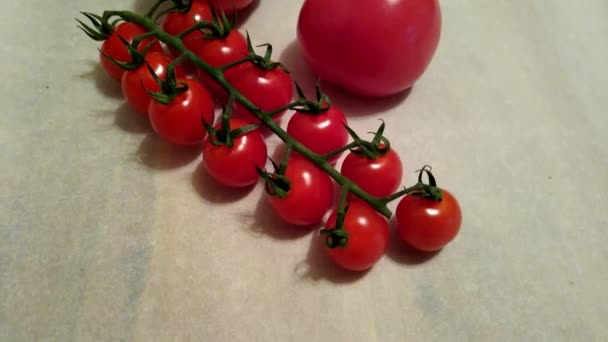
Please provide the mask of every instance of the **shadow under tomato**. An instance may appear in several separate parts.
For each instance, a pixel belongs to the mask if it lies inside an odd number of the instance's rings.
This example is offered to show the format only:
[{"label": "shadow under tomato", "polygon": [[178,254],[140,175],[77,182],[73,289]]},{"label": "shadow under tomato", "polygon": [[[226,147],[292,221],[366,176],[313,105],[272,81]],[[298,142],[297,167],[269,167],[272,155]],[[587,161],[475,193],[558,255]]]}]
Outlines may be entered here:
[{"label": "shadow under tomato", "polygon": [[152,131],[144,138],[137,151],[138,161],[149,168],[161,170],[166,170],[178,168],[187,165],[199,157],[201,153],[201,148],[200,144],[189,146],[180,146],[171,144],[165,141]]},{"label": "shadow under tomato", "polygon": [[259,7],[261,0],[253,0],[253,2],[247,7],[237,12],[237,22],[235,27],[238,29],[242,29],[245,24],[254,11]]},{"label": "shadow under tomato", "polygon": [[[325,81],[320,82],[322,91],[327,94],[334,104],[340,108],[347,116],[366,116],[384,112],[400,104],[405,101],[411,92],[411,88],[397,94],[384,97],[368,97],[349,92],[343,88]],[[308,98],[314,98],[315,88],[318,78],[312,71],[304,60],[297,40],[293,40],[287,47],[280,56],[280,61],[290,72],[292,79],[298,83]]]},{"label": "shadow under tomato", "polygon": [[243,222],[247,222],[248,227],[253,234],[259,236],[267,236],[276,240],[291,240],[300,238],[311,233],[318,225],[304,226],[298,226],[292,225],[282,220],[274,211],[269,202],[267,194],[263,190],[253,213],[249,213],[243,214]]},{"label": "shadow under tomato", "polygon": [[322,236],[316,231],[312,236],[310,246],[306,259],[295,265],[294,270],[294,276],[298,279],[302,280],[315,281],[326,280],[338,284],[352,283],[364,277],[370,270],[360,271],[352,271],[344,269],[334,263],[326,253]]},{"label": "shadow under tomato", "polygon": [[409,246],[401,239],[395,226],[394,218],[391,222],[391,234],[388,247],[387,246],[386,256],[392,260],[400,264],[411,265],[418,265],[429,261],[439,254],[441,250],[430,252],[425,252],[417,250]]},{"label": "shadow under tomato", "polygon": [[191,177],[191,184],[197,193],[203,199],[209,202],[216,203],[226,203],[238,201],[248,195],[255,188],[255,184],[245,188],[230,188],[216,182],[206,170],[204,164],[201,162],[196,168]]},{"label": "shadow under tomato", "polygon": [[142,115],[138,113],[127,103],[122,103],[115,112],[114,120],[114,124],[124,131],[131,133],[136,133],[138,134],[151,132],[151,127],[148,119]]},{"label": "shadow under tomato", "polygon": [[81,79],[94,81],[97,89],[105,96],[116,99],[123,99],[123,96],[120,83],[108,76],[105,72],[99,61],[88,60],[86,64],[90,65],[91,70],[80,75]]}]

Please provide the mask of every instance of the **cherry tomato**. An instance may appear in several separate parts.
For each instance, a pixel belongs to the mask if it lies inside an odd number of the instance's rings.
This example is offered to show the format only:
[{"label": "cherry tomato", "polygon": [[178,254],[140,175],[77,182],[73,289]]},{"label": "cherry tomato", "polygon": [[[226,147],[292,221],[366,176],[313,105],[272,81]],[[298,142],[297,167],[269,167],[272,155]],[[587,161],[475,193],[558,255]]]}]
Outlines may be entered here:
[{"label": "cherry tomato", "polygon": [[[388,221],[365,202],[358,200],[353,200],[346,213],[343,228],[348,234],[348,239],[345,247],[340,247],[330,248],[325,246],[326,252],[335,263],[344,268],[349,270],[360,271],[369,269],[384,255],[388,245],[389,235],[389,226]],[[337,217],[337,210],[335,210],[329,218],[325,226],[328,230],[335,228]]]},{"label": "cherry tomato", "polygon": [[401,184],[403,171],[401,161],[397,153],[392,148],[388,152],[373,159],[369,159],[364,155],[360,155],[350,152],[342,163],[341,169],[341,173],[371,195],[378,197],[384,197],[393,194]]},{"label": "cherry tomato", "polygon": [[[248,48],[246,40],[240,32],[236,30],[232,30],[226,38],[220,39],[213,39],[207,40],[205,44],[200,44],[193,48],[193,52],[204,61],[214,67],[219,67],[235,61],[247,56],[248,52]],[[225,101],[227,96],[226,91],[201,69],[198,69],[198,75],[210,92],[221,100]]]},{"label": "cherry tomato", "polygon": [[199,143],[203,141],[207,133],[202,123],[203,118],[208,123],[214,122],[214,105],[212,100],[206,89],[196,80],[184,78],[177,78],[177,84],[184,83],[188,86],[188,90],[174,98],[172,102],[166,105],[160,103],[155,101],[150,101],[149,112],[149,116],[150,122],[154,130],[164,139],[171,143],[178,145],[191,145]]},{"label": "cherry tomato", "polygon": [[[239,136],[233,140],[232,148],[225,145],[213,145],[212,141],[217,139],[213,136],[209,136],[203,145],[203,162],[207,171],[215,180],[224,185],[232,187],[246,187],[256,183],[260,179],[255,167],[263,168],[266,162],[267,154],[267,147],[263,137],[259,130],[255,129]],[[246,126],[249,124],[241,119],[232,118],[229,123],[231,130]],[[219,130],[221,127],[221,123],[215,127]]]},{"label": "cherry tomato", "polygon": [[401,239],[413,248],[423,251],[435,251],[442,248],[454,239],[459,232],[462,220],[461,208],[455,197],[449,192],[442,188],[443,199],[438,202],[420,196],[408,195],[401,199],[396,210],[396,219],[398,231]]},{"label": "cherry tomato", "polygon": [[397,93],[409,88],[420,78],[429,65],[439,43],[441,27],[441,14],[438,0],[359,0],[354,8],[352,0],[306,0],[300,10],[297,28],[297,37],[304,58],[320,78],[339,85],[353,92],[369,96],[384,96]]},{"label": "cherry tomato", "polygon": [[[329,110],[318,114],[302,113],[296,112],[289,121],[287,128],[287,132],[294,138],[313,151],[319,154],[324,154],[342,147],[347,144],[349,137],[348,133],[344,126],[347,122],[345,115],[335,105],[331,105]],[[335,163],[340,155],[337,155],[329,159],[330,163]]]},{"label": "cherry tomato", "polygon": [[[102,66],[107,74],[112,78],[120,82],[123,74],[125,70],[110,61],[104,54],[120,62],[131,62],[131,57],[127,48],[121,40],[120,37],[129,43],[132,43],[133,39],[138,36],[147,32],[144,28],[136,24],[129,22],[122,22],[116,26],[112,33],[102,44],[100,50],[100,59]],[[158,41],[154,41],[148,51],[148,53],[153,52],[163,52],[163,48]],[[151,37],[139,42],[137,49],[142,52],[147,45],[155,40]]]},{"label": "cherry tomato", "polygon": [[[192,2],[190,10],[184,13],[177,11],[172,12],[166,15],[162,21],[161,25],[164,31],[172,35],[177,35],[196,24],[198,21],[213,22],[213,18],[211,9],[209,5],[206,1],[196,0]],[[204,34],[200,30],[196,30],[183,37],[182,41],[187,48],[192,50],[198,45],[205,44]],[[175,56],[175,51],[171,49],[170,50]]]},{"label": "cherry tomato", "polygon": [[[245,62],[225,71],[225,75],[228,82],[255,105],[265,111],[270,111],[278,109],[287,105],[291,102],[293,95],[293,89],[291,77],[279,67],[269,70],[265,70],[250,62]],[[245,120],[251,123],[259,123],[259,120],[249,111],[239,103],[235,101],[233,112]],[[276,122],[279,122],[281,117],[286,111],[283,111],[273,116]]]},{"label": "cherry tomato", "polygon": [[[145,91],[157,92],[162,90],[151,74],[146,63],[134,70],[128,71],[123,74],[121,84],[123,94],[128,102],[137,112],[146,117],[148,116],[148,110],[150,102],[153,98]],[[154,71],[161,80],[165,80],[167,67],[171,63],[172,59],[164,53],[158,52],[150,52],[145,57],[145,61]],[[177,66],[174,70],[177,77],[185,77],[185,73],[181,67]]]},{"label": "cherry tomato", "polygon": [[291,183],[286,197],[282,198],[275,196],[270,196],[270,203],[275,212],[285,221],[293,225],[306,226],[320,222],[325,214],[331,207],[333,199],[333,183],[331,178],[304,157],[294,156],[289,159],[285,174]]},{"label": "cherry tomato", "polygon": [[236,10],[241,10],[249,6],[254,0],[208,0],[216,9],[225,11],[226,13],[230,13]]}]

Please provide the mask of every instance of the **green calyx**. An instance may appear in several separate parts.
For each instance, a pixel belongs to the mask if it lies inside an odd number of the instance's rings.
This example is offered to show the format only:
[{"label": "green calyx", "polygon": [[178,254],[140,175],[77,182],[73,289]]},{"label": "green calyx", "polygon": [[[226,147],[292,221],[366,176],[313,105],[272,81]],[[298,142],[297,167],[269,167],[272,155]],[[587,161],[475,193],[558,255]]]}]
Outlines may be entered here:
[{"label": "green calyx", "polygon": [[285,175],[292,146],[288,143],[285,148],[282,158],[281,163],[277,164],[274,160],[270,159],[273,166],[274,172],[270,173],[258,167],[256,169],[265,182],[265,188],[267,193],[272,196],[276,196],[280,198],[285,198],[289,193],[291,186],[291,182],[287,176]]},{"label": "green calyx", "polygon": [[240,136],[245,134],[258,128],[260,126],[253,124],[237,128],[231,131],[229,122],[234,100],[233,97],[230,97],[227,104],[223,109],[221,120],[221,125],[220,129],[216,129],[209,123],[202,119],[202,123],[206,129],[209,135],[209,142],[215,146],[227,146],[228,148],[232,148],[234,144],[234,140]]},{"label": "green calyx", "polygon": [[[439,202],[443,200],[443,195],[441,189],[437,185],[436,180],[431,171],[432,167],[428,165],[424,165],[418,172],[418,181],[417,186],[420,188],[410,193],[410,195],[415,196],[424,197],[430,199],[430,200]],[[428,179],[428,184],[423,182],[423,175],[426,174]]]},{"label": "green calyx", "polygon": [[369,132],[374,135],[373,141],[366,141],[360,138],[351,128],[346,125],[344,125],[349,134],[353,139],[356,147],[350,149],[351,153],[358,155],[364,156],[371,160],[378,158],[380,156],[384,155],[390,151],[390,142],[383,134],[385,128],[385,124],[383,120],[381,120],[382,124],[381,124],[376,132]]},{"label": "green calyx", "polygon": [[273,51],[272,45],[268,43],[255,46],[258,47],[266,47],[266,50],[264,56],[257,55],[251,41],[248,31],[246,34],[246,38],[249,52],[248,56],[253,64],[262,69],[267,71],[276,69],[278,67],[285,72],[290,73],[282,64],[277,62],[273,62],[271,59]]},{"label": "green calyx", "polygon": [[350,187],[348,185],[344,185],[341,189],[341,193],[338,211],[337,214],[336,223],[335,227],[328,229],[323,229],[319,232],[325,236],[325,243],[328,248],[336,248],[338,247],[343,248],[347,246],[348,242],[349,236],[348,232],[344,228],[344,222],[346,214],[349,208],[346,202]]},{"label": "green calyx", "polygon": [[327,112],[331,106],[331,102],[328,96],[321,91],[319,82],[317,82],[316,87],[316,101],[308,100],[299,85],[295,83],[296,90],[299,97],[298,103],[290,109],[293,109],[300,113],[308,114],[312,115],[316,115]]},{"label": "green calyx", "polygon": [[87,25],[82,21],[78,19],[74,19],[80,24],[77,27],[83,31],[84,33],[92,39],[98,41],[104,41],[113,33],[116,22],[110,23],[106,20],[100,16],[92,13],[85,12],[81,12],[91,23],[91,25]]},{"label": "green calyx", "polygon": [[182,55],[169,64],[167,68],[165,80],[161,80],[159,77],[148,63],[145,63],[150,73],[156,82],[160,87],[162,91],[156,92],[146,91],[152,98],[156,102],[167,105],[172,102],[174,98],[184,93],[188,90],[188,85],[182,82],[177,82],[175,72],[175,67],[184,60],[184,55]]}]

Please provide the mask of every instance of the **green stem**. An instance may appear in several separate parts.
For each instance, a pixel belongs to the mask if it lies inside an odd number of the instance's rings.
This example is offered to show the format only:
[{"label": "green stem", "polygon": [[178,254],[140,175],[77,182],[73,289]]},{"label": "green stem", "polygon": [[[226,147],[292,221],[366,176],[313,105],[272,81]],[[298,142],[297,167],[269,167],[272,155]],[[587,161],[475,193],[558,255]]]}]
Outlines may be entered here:
[{"label": "green stem", "polygon": [[391,195],[381,198],[381,201],[385,202],[387,204],[390,202],[410,193],[417,191],[423,190],[424,188],[424,184],[420,182],[410,187],[404,189]]},{"label": "green stem", "polygon": [[341,174],[322,156],[313,152],[291,136],[276,123],[273,121],[272,116],[262,111],[256,106],[246,97],[239,92],[227,82],[221,70],[213,67],[199,58],[193,53],[185,47],[183,43],[179,37],[172,36],[164,31],[149,18],[134,13],[129,11],[105,11],[103,17],[107,19],[113,16],[121,17],[124,20],[136,23],[155,34],[157,38],[178,51],[193,64],[202,70],[215,80],[217,84],[223,87],[233,99],[253,113],[276,135],[285,143],[291,145],[293,149],[315,164],[337,182],[341,187],[348,186],[349,191],[369,204],[376,210],[387,218],[391,218],[392,214],[385,201],[366,192]]},{"label": "green stem", "polygon": [[340,148],[327,153],[321,156],[325,159],[329,159],[345,151],[358,146],[358,143],[356,142],[351,142],[351,143],[344,146]]},{"label": "green stem", "polygon": [[157,0],[147,13],[145,15],[146,17],[150,17],[151,18],[158,9],[163,3],[167,1],[168,0]]}]

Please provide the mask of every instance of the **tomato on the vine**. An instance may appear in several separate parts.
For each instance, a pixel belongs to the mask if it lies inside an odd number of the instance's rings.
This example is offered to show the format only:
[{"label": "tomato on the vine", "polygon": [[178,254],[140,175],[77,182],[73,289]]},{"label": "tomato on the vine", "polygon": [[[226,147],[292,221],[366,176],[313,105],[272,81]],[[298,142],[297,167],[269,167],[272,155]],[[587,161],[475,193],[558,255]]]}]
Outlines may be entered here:
[{"label": "tomato on the vine", "polygon": [[[293,96],[293,87],[291,77],[279,66],[274,67],[267,70],[251,62],[246,62],[225,70],[225,75],[228,82],[245,97],[251,102],[263,111],[273,111],[289,105]],[[246,121],[253,123],[259,123],[259,120],[252,113],[239,103],[235,101],[233,111],[237,115]],[[286,111],[286,109],[274,115],[273,118],[277,123]]]},{"label": "tomato on the vine", "polygon": [[341,167],[341,173],[356,184],[365,191],[374,196],[379,197],[389,196],[397,190],[402,180],[403,169],[399,156],[392,148],[387,152],[371,159],[363,154],[355,153],[351,151],[344,160]]},{"label": "tomato on the vine", "polygon": [[[347,124],[347,120],[343,112],[334,105],[331,105],[329,109],[320,113],[301,113],[296,111],[289,121],[287,128],[287,133],[314,152],[322,155],[338,149],[347,144],[349,137],[347,130],[343,126]],[[341,154],[337,154],[329,159],[329,163],[335,163]]]},{"label": "tomato on the vine", "polygon": [[[218,145],[214,145],[212,141],[218,141],[217,137],[213,135],[208,136],[203,145],[203,162],[207,171],[215,180],[224,185],[231,187],[246,187],[256,183],[260,179],[255,167],[263,168],[266,162],[267,154],[267,147],[263,137],[258,128],[233,138],[232,147],[225,144]],[[247,126],[249,124],[242,120],[235,118],[229,120],[230,131]],[[217,131],[221,131],[221,123],[216,126]]]},{"label": "tomato on the vine", "polygon": [[[360,200],[353,200],[350,204],[344,218],[343,228],[348,234],[346,246],[338,246],[331,248],[326,245],[325,249],[327,253],[334,262],[345,269],[356,271],[360,271],[369,269],[381,259],[387,249],[389,238],[389,225],[387,220],[370,206],[366,203]],[[328,230],[335,229],[338,211],[335,210],[329,218],[325,226]]]},{"label": "tomato on the vine", "polygon": [[[122,75],[121,86],[123,94],[128,103],[141,115],[148,117],[148,111],[151,97],[146,91],[157,92],[161,90],[160,85],[156,82],[146,64],[147,63],[161,80],[165,80],[168,65],[172,62],[172,58],[161,52],[150,52],[144,57],[145,63],[133,70],[127,71]],[[177,66],[174,70],[176,77],[186,77],[185,73],[181,67]]]},{"label": "tomato on the vine", "polygon": [[[370,96],[383,96],[397,93],[411,87],[427,69],[439,43],[441,27],[441,14],[438,0],[358,0],[355,7],[352,0],[306,0],[300,10],[297,28],[297,37],[304,58],[319,77],[357,93]],[[381,30],[371,29],[381,27]]]},{"label": "tomato on the vine", "polygon": [[411,195],[406,195],[399,203],[396,210],[396,219],[398,231],[402,240],[413,248],[423,251],[435,251],[442,248],[454,239],[459,232],[462,220],[461,208],[455,197],[448,191],[441,189],[442,195],[442,201],[434,201],[423,196]]},{"label": "tomato on the vine", "polygon": [[[248,55],[248,48],[246,40],[238,30],[231,30],[229,34],[224,38],[209,39],[203,44],[196,45],[192,50],[198,57],[213,67],[219,67],[243,58]],[[225,100],[227,96],[226,91],[201,69],[198,69],[198,76],[212,94],[221,100]]]},{"label": "tomato on the vine", "polygon": [[177,78],[178,85],[185,85],[189,88],[184,92],[178,95],[168,104],[163,104],[154,100],[150,102],[149,111],[149,118],[152,126],[159,136],[171,143],[179,145],[191,145],[199,143],[203,141],[207,133],[202,123],[203,118],[208,123],[214,122],[214,103],[206,89],[196,80],[185,78]]},{"label": "tomato on the vine", "polygon": [[[192,4],[188,12],[174,11],[167,14],[162,21],[161,26],[164,31],[172,35],[177,35],[183,32],[187,29],[193,26],[200,21],[209,22],[213,22],[213,18],[211,8],[206,1],[195,0],[190,3]],[[181,39],[188,49],[193,49],[198,45],[205,44],[204,34],[199,30],[194,30]],[[174,49],[170,49],[174,55],[175,53]]]},{"label": "tomato on the vine", "polygon": [[315,165],[303,157],[297,156],[293,156],[289,158],[285,172],[285,176],[289,181],[289,183],[286,196],[282,198],[271,195],[269,199],[272,208],[283,220],[293,225],[306,226],[320,222],[332,205],[334,188],[332,179],[324,172]]},{"label": "tomato on the vine", "polygon": [[[113,31],[103,43],[100,48],[100,60],[103,68],[110,77],[120,82],[125,70],[119,66],[110,61],[106,56],[110,57],[119,62],[127,63],[131,61],[131,57],[127,48],[120,38],[122,37],[125,41],[131,44],[136,37],[147,32],[147,30],[137,24],[129,22],[122,22],[115,27]],[[148,52],[164,52],[160,43],[150,37],[141,41],[137,46],[137,50],[141,52],[151,43]]]},{"label": "tomato on the vine", "polygon": [[222,10],[228,13],[232,12],[236,10],[241,10],[251,5],[254,0],[208,0],[216,9]]}]

